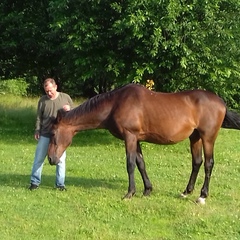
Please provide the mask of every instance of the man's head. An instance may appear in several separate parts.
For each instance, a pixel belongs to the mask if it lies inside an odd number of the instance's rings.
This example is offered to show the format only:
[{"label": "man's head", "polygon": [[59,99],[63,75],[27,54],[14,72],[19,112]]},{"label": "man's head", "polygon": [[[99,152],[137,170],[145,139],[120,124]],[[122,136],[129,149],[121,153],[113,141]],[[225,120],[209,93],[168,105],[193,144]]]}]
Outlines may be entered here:
[{"label": "man's head", "polygon": [[54,99],[56,98],[58,93],[57,90],[57,86],[55,80],[51,78],[47,78],[47,80],[46,78],[43,84],[44,89],[47,95],[50,99]]}]

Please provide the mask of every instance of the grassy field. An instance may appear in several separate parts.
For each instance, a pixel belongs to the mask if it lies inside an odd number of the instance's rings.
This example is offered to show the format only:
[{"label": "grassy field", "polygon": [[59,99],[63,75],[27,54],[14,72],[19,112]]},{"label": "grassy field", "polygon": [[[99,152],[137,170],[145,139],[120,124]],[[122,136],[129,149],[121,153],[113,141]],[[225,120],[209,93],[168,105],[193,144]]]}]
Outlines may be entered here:
[{"label": "grassy field", "polygon": [[42,183],[37,191],[32,192],[27,189],[29,183],[36,142],[33,137],[37,99],[26,99],[0,95],[0,160],[1,164],[0,177],[0,235],[2,239],[105,239],[122,239],[150,240],[161,239],[207,239],[240,239],[240,159],[240,131],[230,130],[221,130],[215,146],[215,165],[210,186],[210,194],[205,206],[196,205],[195,201],[199,195],[204,176],[202,168],[199,175],[194,193],[186,199],[179,198],[179,194],[186,188],[191,168],[191,164],[188,140],[173,146],[164,146],[142,143],[147,169],[154,188],[152,195],[148,197],[142,197],[143,184],[137,171],[135,175],[137,187],[137,194],[130,200],[121,200],[122,196],[126,193],[128,184],[125,162],[125,155],[124,144],[103,130],[97,130],[82,132],[75,136],[72,146],[67,149],[67,173],[66,184],[68,191],[60,192],[54,189],[55,173],[55,167],[49,165],[46,160],[43,170]]}]

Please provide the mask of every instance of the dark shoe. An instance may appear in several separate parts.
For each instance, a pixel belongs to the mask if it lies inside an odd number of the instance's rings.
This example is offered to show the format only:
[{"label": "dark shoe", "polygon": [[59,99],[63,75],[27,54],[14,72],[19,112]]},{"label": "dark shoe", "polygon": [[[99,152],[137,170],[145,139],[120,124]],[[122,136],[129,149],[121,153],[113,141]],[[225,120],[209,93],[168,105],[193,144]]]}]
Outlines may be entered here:
[{"label": "dark shoe", "polygon": [[66,186],[56,186],[57,190],[62,191],[66,191],[68,190],[64,187]]},{"label": "dark shoe", "polygon": [[31,183],[31,184],[28,189],[32,191],[38,189],[38,185],[34,184]]}]

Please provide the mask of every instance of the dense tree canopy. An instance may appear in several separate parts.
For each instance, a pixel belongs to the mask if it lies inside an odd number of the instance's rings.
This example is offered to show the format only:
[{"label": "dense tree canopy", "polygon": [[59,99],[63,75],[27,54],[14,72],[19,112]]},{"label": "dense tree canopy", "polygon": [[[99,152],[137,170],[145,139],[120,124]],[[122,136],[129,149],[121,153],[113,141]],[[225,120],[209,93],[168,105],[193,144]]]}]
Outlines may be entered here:
[{"label": "dense tree canopy", "polygon": [[190,0],[117,0],[113,1],[99,0],[70,0],[21,1],[17,0],[11,1],[4,0],[0,3],[1,31],[0,41],[1,45],[0,73],[2,79],[9,78],[26,77],[31,84],[33,75],[40,80],[47,76],[53,76],[59,79],[64,89],[76,94],[84,94],[89,96],[96,92],[102,92],[110,89],[115,86],[134,81],[135,82],[145,83],[148,78],[154,80],[156,90],[167,91],[175,91],[192,88],[202,88],[216,92],[220,95],[232,106],[238,106],[240,101],[240,78],[239,55],[240,19],[239,15],[240,5],[239,0],[212,0],[208,1]]}]

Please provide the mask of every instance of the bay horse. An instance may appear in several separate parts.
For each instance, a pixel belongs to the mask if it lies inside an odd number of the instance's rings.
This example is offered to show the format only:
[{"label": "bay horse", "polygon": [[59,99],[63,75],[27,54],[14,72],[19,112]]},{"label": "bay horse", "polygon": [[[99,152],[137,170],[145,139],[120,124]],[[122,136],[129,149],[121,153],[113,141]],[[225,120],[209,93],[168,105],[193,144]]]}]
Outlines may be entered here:
[{"label": "bay horse", "polygon": [[175,144],[189,137],[192,160],[192,169],[189,181],[182,195],[184,197],[193,192],[198,173],[203,161],[202,152],[204,153],[204,160],[205,177],[201,192],[197,202],[204,204],[209,192],[209,184],[214,163],[214,144],[220,128],[227,128],[240,129],[240,117],[237,113],[227,110],[226,106],[223,100],[215,94],[204,90],[192,90],[174,93],[163,93],[151,91],[139,84],[129,84],[122,87],[106,93],[100,94],[86,101],[82,104],[68,112],[59,111],[52,128],[52,135],[49,146],[48,153],[48,160],[51,165],[57,164],[62,154],[71,143],[74,135],[83,130],[100,128],[109,130],[110,133],[117,138],[124,140],[126,153],[128,180],[128,191],[123,198],[131,198],[135,193],[135,186],[134,171],[136,164],[143,180],[144,188],[143,195],[149,195],[152,190],[152,185],[147,174],[140,144],[141,141],[158,144]]}]

